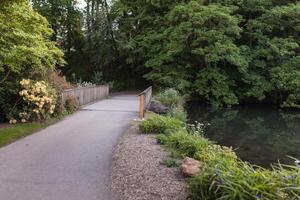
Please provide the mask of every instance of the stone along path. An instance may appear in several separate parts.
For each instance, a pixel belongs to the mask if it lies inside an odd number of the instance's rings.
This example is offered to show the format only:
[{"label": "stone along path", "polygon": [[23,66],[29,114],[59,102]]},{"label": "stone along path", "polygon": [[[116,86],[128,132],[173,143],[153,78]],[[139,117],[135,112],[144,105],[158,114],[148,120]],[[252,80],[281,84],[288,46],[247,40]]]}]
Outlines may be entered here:
[{"label": "stone along path", "polygon": [[134,95],[118,95],[85,107],[80,111],[58,123],[1,149],[0,150],[0,200],[108,200],[112,198],[109,190],[111,167],[111,162],[114,146],[117,144],[119,136],[125,131],[132,119],[137,118],[138,106],[138,98]]}]

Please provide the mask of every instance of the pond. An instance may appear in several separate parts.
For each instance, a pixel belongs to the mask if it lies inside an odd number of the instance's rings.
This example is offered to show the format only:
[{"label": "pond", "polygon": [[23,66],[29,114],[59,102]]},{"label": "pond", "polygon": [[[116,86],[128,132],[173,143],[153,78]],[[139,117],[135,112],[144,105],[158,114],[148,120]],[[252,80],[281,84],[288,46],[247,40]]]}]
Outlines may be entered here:
[{"label": "pond", "polygon": [[205,136],[210,139],[221,145],[232,147],[240,158],[245,161],[264,167],[269,167],[274,163],[290,164],[294,164],[294,160],[288,157],[289,156],[299,159],[300,157],[300,111],[283,111],[277,108],[265,106],[249,106],[251,107],[241,106],[228,109],[214,110],[204,105],[202,105],[196,102],[190,102],[187,107],[190,122],[198,121],[199,122],[209,123],[210,125],[206,127]]}]

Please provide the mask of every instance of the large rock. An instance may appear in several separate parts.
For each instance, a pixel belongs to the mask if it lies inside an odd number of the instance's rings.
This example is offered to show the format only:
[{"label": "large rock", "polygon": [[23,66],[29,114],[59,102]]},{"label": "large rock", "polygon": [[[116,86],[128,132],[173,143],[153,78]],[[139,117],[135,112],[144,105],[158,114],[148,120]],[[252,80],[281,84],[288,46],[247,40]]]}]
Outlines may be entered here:
[{"label": "large rock", "polygon": [[167,114],[167,113],[169,110],[170,109],[159,102],[157,101],[151,101],[150,105],[148,109],[148,110],[158,114]]},{"label": "large rock", "polygon": [[201,172],[202,167],[203,167],[201,162],[196,160],[192,158],[186,157],[183,161],[181,165],[181,169],[182,173],[186,176],[194,176]]}]

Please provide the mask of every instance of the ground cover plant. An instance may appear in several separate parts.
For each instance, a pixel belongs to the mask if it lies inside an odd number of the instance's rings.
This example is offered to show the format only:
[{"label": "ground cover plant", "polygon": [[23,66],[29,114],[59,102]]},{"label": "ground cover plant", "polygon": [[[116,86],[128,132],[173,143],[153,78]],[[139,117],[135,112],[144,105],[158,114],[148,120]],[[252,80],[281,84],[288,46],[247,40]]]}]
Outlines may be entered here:
[{"label": "ground cover plant", "polygon": [[147,134],[154,133],[165,133],[169,131],[175,130],[183,126],[183,123],[177,119],[165,116],[164,116],[153,114],[153,116],[147,119],[140,124],[139,127],[142,132]]}]

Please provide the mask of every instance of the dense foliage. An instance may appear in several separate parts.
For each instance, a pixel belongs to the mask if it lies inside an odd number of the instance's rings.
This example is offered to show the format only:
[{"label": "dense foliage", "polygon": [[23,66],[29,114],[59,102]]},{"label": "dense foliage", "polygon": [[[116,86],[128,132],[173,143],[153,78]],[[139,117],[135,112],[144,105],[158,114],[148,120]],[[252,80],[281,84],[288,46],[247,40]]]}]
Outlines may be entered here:
[{"label": "dense foliage", "polygon": [[208,103],[219,106],[230,105],[247,102],[254,102],[269,101],[287,107],[299,107],[299,42],[299,18],[300,4],[295,1],[274,1],[270,0],[256,1],[243,0],[239,1],[198,1],[194,0],[160,1],[147,1],[121,0],[115,4],[123,14],[117,19],[119,24],[118,32],[125,32],[121,35],[126,36],[126,45],[128,52],[127,60],[138,66],[144,65],[147,71],[145,78],[152,81],[155,85],[167,87],[175,87],[183,92],[195,94]]},{"label": "dense foliage", "polygon": [[36,121],[45,120],[55,113],[54,112],[56,106],[57,96],[56,91],[44,81],[35,81],[24,79],[20,81],[21,89],[19,93],[20,97],[17,103],[15,108],[12,108],[11,113],[11,120],[15,120],[17,119],[24,123],[24,122],[36,120]]},{"label": "dense foliage", "polygon": [[0,121],[5,117],[7,117],[15,106],[18,98],[19,82],[24,78],[42,79],[42,77],[46,75],[47,71],[54,69],[56,65],[61,65],[64,63],[63,54],[56,45],[57,44],[49,39],[52,35],[52,31],[46,19],[33,10],[26,0],[20,0],[18,1],[5,1],[1,2],[0,13],[0,94]]},{"label": "dense foliage", "polygon": [[[70,75],[73,73],[77,73],[82,75],[80,76],[85,76],[85,71],[87,71],[87,64],[83,63],[88,60],[84,52],[84,47],[83,22],[83,13],[75,6],[77,5],[75,0],[31,0],[31,3],[34,9],[42,15],[47,18],[51,28],[53,29],[53,33],[50,40],[57,42],[65,54],[67,65],[61,69],[65,75]],[[72,66],[72,68],[69,67]]]},{"label": "dense foliage", "polygon": [[113,81],[117,87],[141,87],[145,84],[150,83],[159,87],[174,87],[181,92],[194,95],[206,102],[215,106],[235,105],[242,103],[265,102],[272,103],[286,107],[300,107],[300,81],[299,66],[300,60],[299,49],[300,3],[295,0],[256,0],[252,1],[244,0],[178,0],[156,1],[134,0],[116,0],[111,2],[104,0],[86,0],[86,6],[83,11],[78,8],[75,0],[32,0],[35,9],[47,18],[55,31],[53,39],[61,42],[69,64],[64,70],[65,74],[72,80],[81,79],[94,82]]},{"label": "dense foliage", "polygon": [[178,91],[172,88],[170,88],[165,90],[164,90],[155,95],[155,99],[162,103],[164,105],[170,108],[178,107],[182,107],[184,100],[183,98]]},{"label": "dense foliage", "polygon": [[[86,8],[78,7],[78,0],[30,0],[30,4],[25,0],[12,1],[2,0],[0,11],[0,101],[2,118],[17,93],[16,84],[23,78],[42,79],[48,69],[59,67],[70,81],[76,82],[89,81],[98,84],[109,83],[116,88],[138,88],[150,83],[158,87],[174,87],[182,93],[192,95],[214,106],[229,106],[237,104],[267,102],[287,107],[300,108],[300,74],[299,70],[300,60],[300,29],[300,3],[295,0],[256,0],[252,1],[244,0],[178,0],[156,1],[134,0],[85,0]],[[60,68],[64,64],[62,50],[67,62],[65,67]],[[57,43],[62,51],[58,50]]]},{"label": "dense foliage", "polygon": [[[11,2],[1,5],[0,12],[0,43],[1,47],[0,56],[0,72],[4,73],[4,75],[12,73],[20,73],[25,71],[30,72],[40,70],[44,71],[49,68],[54,68],[56,64],[62,64],[63,62],[62,58],[63,54],[56,46],[54,42],[50,41],[49,38],[52,34],[52,30],[48,26],[47,20],[37,13],[32,10],[27,2],[26,1],[18,3]],[[8,77],[7,76],[0,80],[2,84]]]}]

